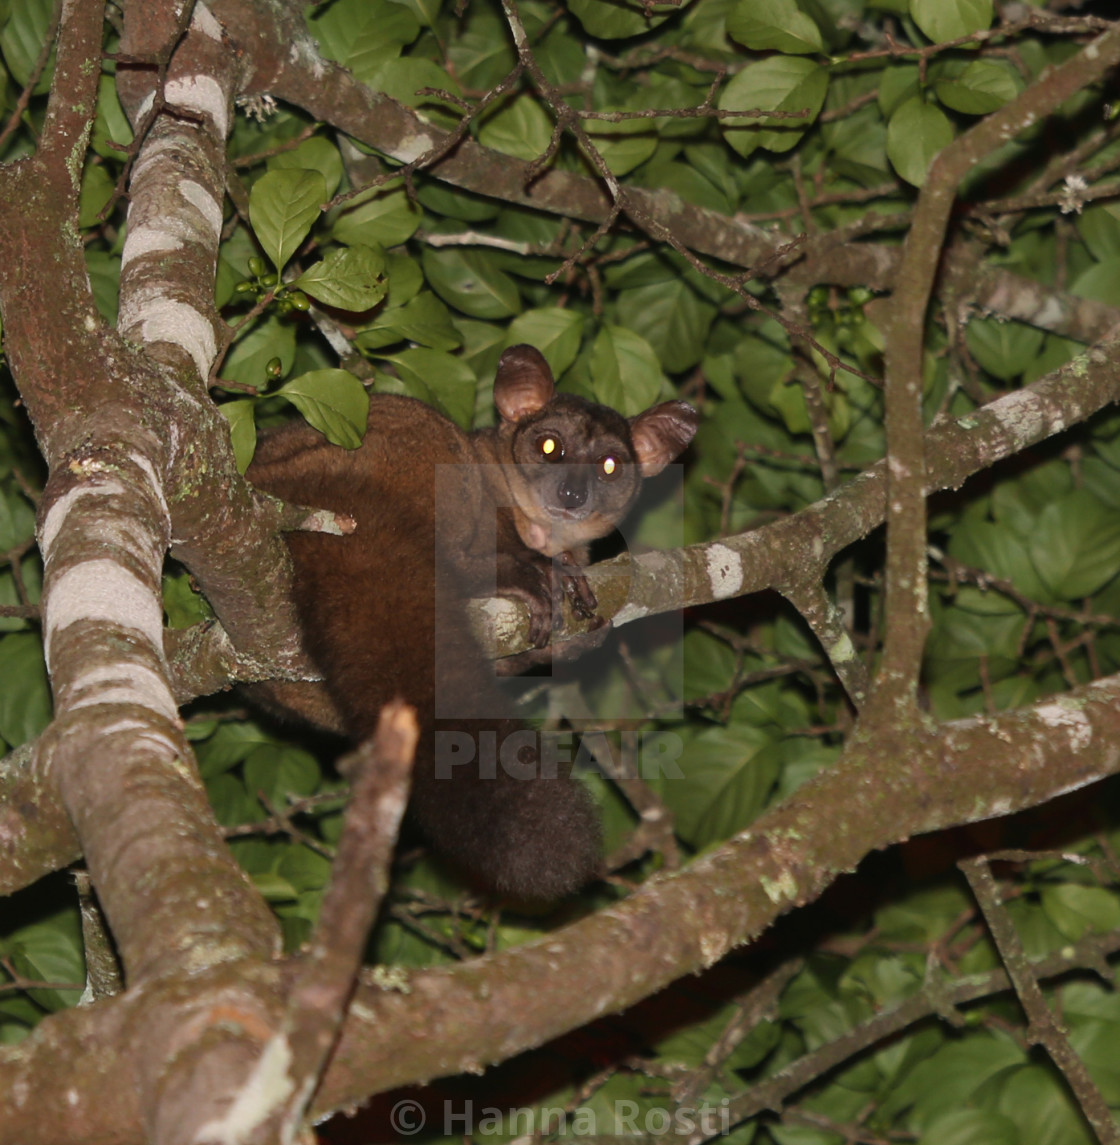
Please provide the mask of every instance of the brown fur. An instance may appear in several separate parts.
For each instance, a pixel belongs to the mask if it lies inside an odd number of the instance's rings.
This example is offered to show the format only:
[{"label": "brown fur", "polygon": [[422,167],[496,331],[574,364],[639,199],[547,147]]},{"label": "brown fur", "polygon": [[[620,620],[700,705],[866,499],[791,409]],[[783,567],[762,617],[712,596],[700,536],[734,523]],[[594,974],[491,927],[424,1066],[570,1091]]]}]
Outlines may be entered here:
[{"label": "brown fur", "polygon": [[[272,703],[358,740],[373,732],[381,705],[399,695],[417,707],[422,730],[413,783],[412,813],[435,847],[493,892],[521,899],[555,899],[590,879],[599,862],[599,827],[585,788],[565,775],[514,778],[500,764],[491,778],[481,776],[476,763],[454,765],[448,778],[436,775],[436,731],[468,731],[476,746],[481,733],[493,732],[498,746],[520,725],[502,712],[505,701],[469,629],[463,600],[496,592],[528,603],[538,640],[546,641],[556,596],[550,559],[537,550],[558,546],[571,574],[588,541],[613,529],[637,493],[641,473],[658,470],[687,444],[695,427],[695,413],[684,403],[664,403],[629,423],[613,411],[568,396],[553,397],[551,374],[537,350],[517,346],[504,354],[494,389],[503,424],[468,435],[432,408],[408,397],[373,395],[368,430],[361,448],[346,452],[306,426],[288,428],[263,439],[248,476],[258,487],[292,502],[347,513],[359,523],[347,538],[297,532],[287,537],[295,568],[295,597],[309,652],[323,673],[330,702],[314,684],[270,686]],[[545,431],[563,440],[565,459],[587,467],[607,451],[618,455],[626,471],[600,493],[593,479],[585,507],[548,513],[540,505],[556,495],[568,504],[580,498],[578,473],[532,455]],[[439,464],[457,464],[450,509],[436,521],[433,490]],[[434,719],[437,696],[484,718]],[[574,603],[595,603],[582,577],[567,577]],[[519,760],[533,771],[537,761],[524,751]],[[438,634],[440,670],[434,668]],[[550,491],[560,475],[560,494]]]}]

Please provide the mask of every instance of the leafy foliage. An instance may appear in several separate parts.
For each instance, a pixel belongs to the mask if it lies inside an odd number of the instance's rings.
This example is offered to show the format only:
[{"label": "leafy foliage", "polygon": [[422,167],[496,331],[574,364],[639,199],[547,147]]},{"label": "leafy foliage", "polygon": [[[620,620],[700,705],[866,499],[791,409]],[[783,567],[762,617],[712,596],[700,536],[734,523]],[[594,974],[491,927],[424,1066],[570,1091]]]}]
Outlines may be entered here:
[{"label": "leafy foliage", "polygon": [[[229,151],[248,187],[247,213],[227,207],[215,296],[233,336],[214,379],[242,472],[251,460],[258,429],[296,411],[334,443],[354,449],[365,428],[370,391],[411,394],[468,427],[491,418],[488,388],[501,349],[524,340],[539,346],[565,389],[632,413],[681,392],[705,407],[681,503],[653,505],[642,538],[668,548],[674,522],[689,542],[747,529],[801,509],[830,491],[817,454],[850,475],[884,453],[881,308],[867,286],[813,288],[793,321],[766,280],[744,283],[620,225],[597,237],[593,226],[461,190],[420,169],[406,186],[397,165],[285,106],[236,120]],[[1069,40],[1021,26],[991,38],[991,0],[695,0],[687,6],[523,0],[520,13],[546,83],[579,93],[570,106],[596,114],[550,151],[556,110],[528,83],[470,118],[469,135],[494,152],[583,176],[607,168],[614,180],[672,199],[681,213],[709,211],[780,236],[846,230],[895,247],[935,156],[979,117],[996,111],[1071,51]],[[936,505],[933,618],[923,679],[931,715],[944,720],[1001,710],[1120,669],[1120,415],[1100,416]],[[826,658],[796,614],[771,599],[701,616],[671,651],[640,636],[593,681],[600,698],[637,697],[650,716],[643,729],[675,762],[647,778],[690,856],[723,842],[836,758],[851,715]],[[807,954],[773,1011],[736,1044],[702,1098],[718,1109],[905,1000],[999,965],[982,921],[942,855],[919,847],[850,881],[848,899],[807,915],[797,943]],[[1018,1010],[992,987],[955,1027],[908,1022],[889,1041],[868,1035],[860,1056],[822,1069],[786,1113],[736,1120],[735,1142],[832,1145],[858,1132],[933,1142],[1076,1142],[1090,1138],[1057,1070],[1021,1049]],[[216,812],[240,861],[277,912],[292,950],[310,933],[325,886],[343,798],[324,744],[297,743],[240,710],[201,703],[187,726]],[[432,0],[336,0],[307,9],[307,22],[323,53],[441,127],[457,123],[462,98],[494,87],[516,62],[498,0],[472,0],[464,10]],[[1068,216],[1054,194],[1002,215],[993,197],[1032,193],[1051,145],[1038,136],[1014,142],[976,167],[966,188],[981,261],[1120,306],[1120,211],[1111,200]],[[1035,958],[1120,928],[1116,790],[1064,806],[1061,824],[1030,817],[996,832],[991,845],[1039,849],[1016,859],[1014,923]],[[33,550],[35,454],[7,387],[0,421],[0,737],[12,748],[40,734],[51,710],[40,635],[32,617],[41,575]],[[925,411],[957,418],[1065,363],[1079,347],[1055,333],[949,302],[932,308],[923,373]],[[484,913],[432,859],[401,860],[395,896],[370,945],[377,959],[406,967],[437,965],[539,935],[555,920]],[[51,901],[51,911],[6,922],[0,937],[7,975],[46,983],[0,994],[0,1042],[21,1039],[44,1013],[71,1003],[83,968],[74,914]],[[109,205],[131,136],[106,63],[80,212],[91,279],[102,315],[115,320],[123,207]],[[1110,1104],[1120,1105],[1115,997],[1082,977],[1050,988],[1074,1044]],[[717,981],[699,1016],[641,1031],[651,1075],[699,1069],[712,1045],[743,1009]],[[882,626],[881,548],[873,539],[843,554],[830,583],[853,617],[860,654],[872,661]],[[39,0],[0,8],[7,112],[40,59],[52,4]],[[668,1093],[619,1065],[580,1108],[632,1102],[640,1117],[676,1110]],[[587,776],[614,844],[636,826],[634,811],[615,785]],[[208,615],[185,575],[169,573],[165,593],[169,625],[186,626]],[[32,146],[54,65],[47,60],[20,129],[2,143],[8,160]],[[1099,95],[1091,92],[1056,125],[1070,149],[1101,129]],[[1111,124],[1097,142],[1093,162],[1114,166],[1120,143]],[[603,883],[569,910],[609,905],[624,889]],[[733,966],[738,986],[771,968],[764,953]],[[649,853],[620,873],[634,882],[656,872],[663,858]],[[540,1106],[563,1105],[581,1079],[574,1068]],[[500,1118],[474,1135],[507,1139],[518,1131]]]}]

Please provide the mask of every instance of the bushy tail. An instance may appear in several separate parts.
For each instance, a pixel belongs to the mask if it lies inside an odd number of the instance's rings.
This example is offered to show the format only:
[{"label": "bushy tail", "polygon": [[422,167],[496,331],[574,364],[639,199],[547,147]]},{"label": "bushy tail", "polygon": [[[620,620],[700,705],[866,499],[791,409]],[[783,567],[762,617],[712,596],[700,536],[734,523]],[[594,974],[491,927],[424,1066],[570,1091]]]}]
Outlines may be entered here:
[{"label": "bushy tail", "polygon": [[440,725],[435,734],[434,760],[419,762],[414,778],[413,810],[416,820],[437,851],[487,889],[514,900],[551,901],[574,892],[594,876],[601,860],[601,832],[594,804],[581,782],[539,764],[538,735],[509,720]]}]

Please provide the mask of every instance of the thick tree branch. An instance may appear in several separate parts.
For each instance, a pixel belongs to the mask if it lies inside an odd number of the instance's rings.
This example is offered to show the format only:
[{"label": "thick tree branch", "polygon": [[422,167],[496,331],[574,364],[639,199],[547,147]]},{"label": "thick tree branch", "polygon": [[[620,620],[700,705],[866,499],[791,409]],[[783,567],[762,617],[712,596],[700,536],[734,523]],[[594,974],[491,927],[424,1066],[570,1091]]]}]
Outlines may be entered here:
[{"label": "thick tree branch", "polygon": [[[71,3],[64,8],[52,102],[61,108],[37,156],[3,170],[0,294],[13,370],[52,471],[40,507],[40,543],[45,560],[43,624],[56,716],[39,743],[36,762],[44,786],[55,787],[73,822],[122,958],[130,989],[149,985],[148,1003],[119,1048],[129,1072],[123,1086],[137,1094],[152,1139],[163,1142],[194,1140],[194,1129],[213,1121],[253,1068],[275,1000],[256,992],[250,973],[219,971],[218,997],[201,990],[192,997],[195,1022],[177,992],[153,985],[202,968],[271,958],[279,944],[276,921],[224,844],[183,734],[163,657],[161,579],[170,532],[168,471],[179,444],[175,428],[193,424],[176,402],[184,393],[171,379],[179,363],[160,365],[104,328],[94,309],[76,226],[75,154],[84,148],[97,93],[102,13],[99,5]],[[229,1012],[246,1016],[237,1030],[221,1014],[217,997]],[[177,343],[177,331],[162,327],[153,342]],[[142,337],[153,332],[141,325],[131,332]],[[215,237],[218,226],[199,208]]]},{"label": "thick tree branch", "polygon": [[[446,134],[317,60],[297,6],[216,0],[237,41],[237,58],[201,2],[184,39],[192,0],[128,7],[127,48],[149,88],[131,106],[139,135],[122,280],[121,324],[132,345],[104,329],[94,311],[75,230],[77,165],[93,104],[100,26],[84,5],[66,3],[57,84],[40,153],[0,173],[0,294],[15,371],[53,470],[41,520],[47,575],[44,619],[59,711],[39,750],[38,790],[15,768],[4,826],[41,846],[37,857],[14,856],[12,881],[76,849],[59,809],[69,807],[124,955],[130,989],[100,1006],[52,1017],[22,1047],[0,1050],[10,1088],[0,1088],[0,1120],[18,1140],[267,1141],[294,1128],[335,1036],[404,796],[402,757],[374,815],[358,790],[356,814],[385,829],[349,836],[311,953],[297,964],[274,962],[277,927],[248,881],[234,870],[203,798],[174,704],[240,658],[239,669],[303,671],[290,612],[268,604],[286,599],[276,512],[255,500],[235,473],[223,425],[204,391],[208,364],[224,333],[210,296],[222,215],[225,132],[241,65],[256,70],[248,89],[284,96],[403,161],[431,157],[436,178],[602,225],[611,208],[597,183],[554,170],[532,180],[533,168]],[[744,833],[680,872],[537,944],[447,971],[413,974],[405,995],[363,987],[319,1099],[325,1109],[389,1086],[493,1062],[651,992],[761,933],[782,912],[810,900],[870,850],[922,832],[1026,807],[1120,769],[1120,680],[1115,678],[997,718],[907,730],[908,739],[855,737],[843,758]],[[616,621],[775,585],[804,610],[855,698],[866,686],[819,584],[832,557],[891,512],[910,529],[895,581],[921,606],[926,557],[921,497],[1080,420],[1116,396],[1115,342],[1104,343],[1039,384],[930,431],[924,477],[917,376],[905,363],[920,351],[933,253],[942,247],[946,224],[931,207],[902,266],[891,376],[909,393],[901,435],[892,427],[890,497],[885,462],[802,513],[746,536],[609,566],[592,575]],[[634,223],[688,255],[694,249],[778,273],[797,259],[808,277],[791,281],[791,306],[804,284],[858,273],[860,283],[891,285],[900,265],[894,253],[872,244],[803,242],[787,252],[772,233],[619,182],[616,191]],[[195,682],[172,689],[161,629],[159,570],[169,542],[195,572],[226,627],[191,634]],[[1054,313],[1025,290],[1004,302],[1048,329],[1089,329],[1108,315]],[[920,644],[921,607],[900,655],[899,692],[910,687]],[[562,972],[568,1006],[541,986]],[[947,210],[949,179],[929,193]],[[43,815],[50,830],[35,836],[31,816]],[[1007,277],[984,289],[1014,293]],[[351,915],[343,907],[355,896],[367,905]],[[33,327],[52,314],[51,338]]]},{"label": "thick tree branch", "polygon": [[[669,552],[655,552],[605,561],[587,571],[602,612],[618,626],[646,616],[776,588],[791,599],[801,593],[815,591],[834,556],[884,522],[886,509],[887,462],[880,461],[830,495],[787,518],[747,532]],[[1114,365],[1120,342],[1120,335],[1098,344],[1029,387],[1008,394],[964,417],[942,417],[929,428],[926,440],[928,466],[926,493],[958,487],[974,474],[1080,422],[1120,398],[1120,377]],[[483,632],[494,632],[494,654],[510,654],[524,648],[528,622],[515,602],[501,601],[501,610],[476,610]],[[843,660],[848,654],[841,640],[825,649]]]},{"label": "thick tree branch", "polygon": [[[335,63],[321,59],[297,9],[264,8],[245,0],[216,0],[212,10],[235,39],[252,47],[252,73],[247,79],[246,94],[269,94],[287,101],[400,162],[411,163],[430,152],[441,155],[447,136],[414,111],[368,89]],[[897,247],[859,241],[839,242],[831,231],[811,236],[783,255],[789,237],[684,201],[679,196],[627,185],[625,201],[692,250],[733,265],[762,268],[763,277],[784,276],[804,289],[819,283],[891,290],[902,255]],[[601,183],[591,178],[553,169],[541,173],[530,163],[480,145],[467,137],[429,169],[432,175],[464,190],[598,225],[610,216],[614,204]],[[979,310],[1003,313],[1088,343],[1104,336],[1120,317],[1117,309],[1052,290],[1005,270],[986,268],[976,286],[975,304]],[[1019,300],[1024,296],[1036,299],[1034,304]]]},{"label": "thick tree branch", "polygon": [[[752,531],[670,553],[651,553],[605,562],[588,570],[604,615],[612,615],[616,626],[650,615],[777,587],[789,597],[817,585],[834,556],[881,524],[885,514],[885,462],[880,462],[827,498],[786,519]],[[1113,363],[1120,340],[1102,343],[1031,386],[1002,397],[965,418],[944,418],[931,427],[927,443],[929,491],[956,487],[995,462],[1081,422],[1120,397],[1120,377]],[[12,891],[72,860],[76,852],[55,792],[12,760],[7,766],[11,781],[23,795],[6,809],[23,838],[35,845],[0,852],[0,889]],[[515,654],[527,648],[528,618],[515,602],[500,600],[498,610],[479,604],[475,620],[496,655]],[[217,641],[217,668],[196,681],[183,680],[179,701],[219,688],[233,674],[244,680],[253,676],[236,662],[222,629],[214,627],[185,631],[177,640]],[[838,670],[846,670],[843,643],[825,648]],[[31,819],[20,808],[33,812]]]},{"label": "thick tree branch", "polygon": [[929,621],[926,571],[925,446],[922,418],[923,360],[927,312],[956,190],[967,174],[987,155],[1031,125],[1054,112],[1064,101],[1099,79],[1120,61],[1120,27],[1110,30],[950,144],[933,161],[903,247],[903,261],[896,277],[886,349],[887,391],[886,420],[888,455],[886,611],[890,619],[875,700],[883,720],[916,719],[916,689]]},{"label": "thick tree branch", "polygon": [[[350,1021],[320,1099],[326,1107],[358,1097],[359,1078],[372,1072],[386,1090],[414,1079],[421,1055],[429,1072],[457,1073],[512,1054],[653,993],[681,974],[711,965],[731,949],[758,935],[786,910],[814,899],[838,874],[852,869],[865,854],[918,834],[1031,807],[1120,770],[1120,677],[1111,677],[1058,699],[992,718],[956,722],[924,737],[908,758],[858,748],[759,819],[749,830],[675,874],[645,885],[628,900],[526,947],[450,970],[413,975],[407,996],[363,990],[360,1021]],[[570,1004],[561,1012],[533,988],[561,965]],[[408,1040],[424,1033],[426,1046],[439,1045],[440,1061],[419,1053],[410,1066]],[[400,1040],[385,1034],[390,1028],[410,1031]]]},{"label": "thick tree branch", "polygon": [[[320,1113],[404,1084],[473,1069],[500,1060],[644,998],[684,974],[709,966],[734,948],[761,934],[781,913],[812,900],[841,873],[853,869],[864,855],[912,836],[1031,807],[1120,770],[1120,677],[1109,677],[1064,696],[996,717],[958,721],[922,738],[908,757],[857,748],[758,820],[750,829],[672,875],[650,881],[629,899],[526,946],[448,969],[412,973],[404,993],[363,985],[315,1105]],[[0,1121],[19,1130],[23,1145],[52,1144],[73,1118],[51,1102],[59,1070],[77,1072],[80,1061],[97,1062],[96,1081],[111,1093],[126,1080],[129,1064],[90,1049],[114,1044],[124,1020],[138,1022],[151,1000],[128,993],[92,1008],[58,1014],[20,1047],[0,1050],[0,1061],[12,1084],[0,1090]],[[140,1140],[128,1103],[116,1100],[91,1114],[74,1143],[108,1137],[118,1141]],[[551,980],[562,966],[568,1003],[562,1009],[540,984]],[[37,1095],[33,1122],[12,1096],[23,1088]],[[259,986],[274,980],[262,967]],[[199,980],[210,997],[212,977]]]},{"label": "thick tree branch", "polygon": [[349,757],[348,768],[353,780],[342,836],[314,936],[295,962],[282,1036],[290,1048],[292,1064],[289,1072],[297,1082],[285,1118],[293,1133],[297,1131],[335,1043],[361,966],[368,933],[388,886],[392,855],[407,802],[418,731],[415,711],[398,702],[383,709],[374,738]]}]

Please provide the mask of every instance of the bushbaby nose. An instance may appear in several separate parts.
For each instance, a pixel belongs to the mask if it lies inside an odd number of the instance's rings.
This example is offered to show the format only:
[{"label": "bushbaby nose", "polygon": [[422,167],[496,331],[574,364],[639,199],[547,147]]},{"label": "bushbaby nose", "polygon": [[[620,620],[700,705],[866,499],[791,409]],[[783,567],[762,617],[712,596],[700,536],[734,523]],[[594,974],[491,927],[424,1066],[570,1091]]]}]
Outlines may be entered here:
[{"label": "bushbaby nose", "polygon": [[557,490],[558,500],[564,509],[574,509],[582,507],[587,500],[588,492],[588,483],[585,475],[572,475],[564,478]]}]

